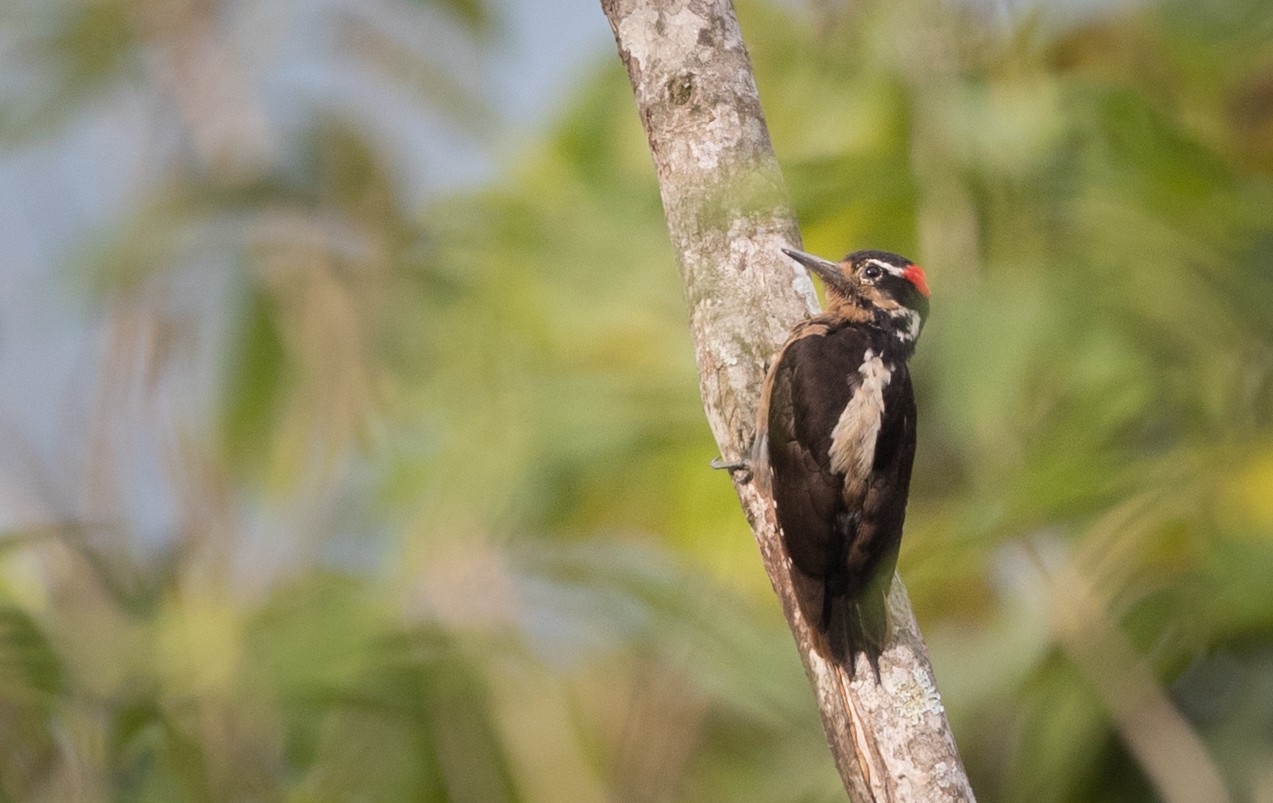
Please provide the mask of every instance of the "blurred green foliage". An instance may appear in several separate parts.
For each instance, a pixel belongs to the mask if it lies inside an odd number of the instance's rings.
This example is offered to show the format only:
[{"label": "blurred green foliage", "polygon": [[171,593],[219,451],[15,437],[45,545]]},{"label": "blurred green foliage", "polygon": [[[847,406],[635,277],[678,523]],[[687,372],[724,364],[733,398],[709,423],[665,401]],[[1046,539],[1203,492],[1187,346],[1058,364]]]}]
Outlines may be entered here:
[{"label": "blurred green foliage", "polygon": [[[93,97],[111,91],[152,92],[161,147],[105,231],[87,231],[69,274],[108,325],[83,498],[113,501],[11,529],[0,543],[0,788],[4,799],[239,800],[835,800],[841,793],[798,662],[726,479],[705,467],[715,452],[701,415],[691,345],[646,147],[617,61],[599,63],[552,125],[487,188],[413,203],[396,151],[354,105],[242,95],[254,76],[210,86],[191,65],[219,48],[230,65],[252,3],[20,2],[0,13],[0,128],[13,148],[103,113]],[[923,427],[901,568],[929,643],[962,752],[983,801],[1153,800],[1154,788],[1091,673],[1126,669],[1074,662],[1063,622],[1078,593],[1055,577],[1081,577],[1101,620],[1136,649],[1239,800],[1273,800],[1273,117],[1273,6],[1262,0],[1168,1],[1066,21],[922,1],[739,7],[777,149],[812,252],[887,247],[923,263],[934,287],[934,313],[914,362]],[[496,9],[475,1],[354,4],[316,3],[337,34],[320,40],[369,91],[401,92],[470,126],[487,119],[480,96],[444,61],[403,62],[431,35],[483,41],[498,27]],[[169,531],[159,545],[140,540],[128,500],[158,492],[171,497]],[[134,438],[163,453],[164,488],[128,481]]]}]

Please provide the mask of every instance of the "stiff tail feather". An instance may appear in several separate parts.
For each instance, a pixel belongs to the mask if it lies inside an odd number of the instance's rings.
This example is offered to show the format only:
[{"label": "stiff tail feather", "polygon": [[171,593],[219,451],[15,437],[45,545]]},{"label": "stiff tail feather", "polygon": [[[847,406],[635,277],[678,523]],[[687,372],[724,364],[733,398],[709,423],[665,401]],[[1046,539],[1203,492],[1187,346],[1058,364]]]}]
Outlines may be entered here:
[{"label": "stiff tail feather", "polygon": [[890,625],[887,614],[886,595],[892,579],[891,575],[870,583],[855,594],[850,594],[843,584],[826,578],[811,577],[792,567],[792,578],[798,604],[804,617],[810,626],[815,648],[823,657],[847,668],[851,677],[855,674],[857,655],[865,654],[878,682],[880,678],[879,658],[890,638]]}]

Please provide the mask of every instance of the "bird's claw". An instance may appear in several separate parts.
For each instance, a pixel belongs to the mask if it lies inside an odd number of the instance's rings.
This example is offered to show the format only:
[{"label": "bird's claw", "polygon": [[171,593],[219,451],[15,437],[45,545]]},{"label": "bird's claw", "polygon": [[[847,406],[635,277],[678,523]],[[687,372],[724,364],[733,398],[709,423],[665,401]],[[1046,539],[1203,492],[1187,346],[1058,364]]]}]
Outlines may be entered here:
[{"label": "bird's claw", "polygon": [[727,461],[720,457],[710,460],[710,467],[715,470],[724,470],[729,472],[732,476],[737,472],[747,472],[748,477],[750,475],[751,467],[750,461],[744,459],[732,461]]}]

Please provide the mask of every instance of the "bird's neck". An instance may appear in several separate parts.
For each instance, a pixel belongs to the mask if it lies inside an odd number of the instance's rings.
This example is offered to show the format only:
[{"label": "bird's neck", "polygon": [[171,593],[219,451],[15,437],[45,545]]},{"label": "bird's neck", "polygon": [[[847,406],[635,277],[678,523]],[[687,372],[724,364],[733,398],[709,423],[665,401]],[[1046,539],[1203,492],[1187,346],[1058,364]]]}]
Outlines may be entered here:
[{"label": "bird's neck", "polygon": [[874,323],[877,311],[875,307],[866,304],[863,300],[854,296],[848,296],[837,293],[828,293],[826,315],[834,319],[845,323],[866,324]]},{"label": "bird's neck", "polygon": [[828,294],[825,316],[836,324],[844,325],[869,326],[879,331],[882,336],[882,345],[892,356],[905,360],[913,354],[923,321],[919,313],[906,308],[890,313],[859,298],[837,294]]}]

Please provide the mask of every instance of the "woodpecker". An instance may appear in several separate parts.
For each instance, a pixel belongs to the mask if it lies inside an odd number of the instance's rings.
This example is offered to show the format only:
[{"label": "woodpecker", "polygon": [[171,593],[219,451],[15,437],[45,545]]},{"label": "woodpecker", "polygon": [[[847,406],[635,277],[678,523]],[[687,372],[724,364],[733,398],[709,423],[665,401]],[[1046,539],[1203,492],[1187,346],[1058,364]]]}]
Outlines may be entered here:
[{"label": "woodpecker", "polygon": [[820,277],[826,289],[827,311],[797,325],[773,360],[764,384],[751,465],[757,480],[768,483],[791,566],[798,604],[814,635],[814,645],[823,656],[854,669],[858,654],[865,654],[879,680],[879,657],[889,636],[885,601],[898,557],[916,441],[916,412],[908,364],[929,310],[929,290],[923,270],[909,260],[893,253],[871,250],[853,252],[837,263],[800,251],[784,249],[784,253]]}]

